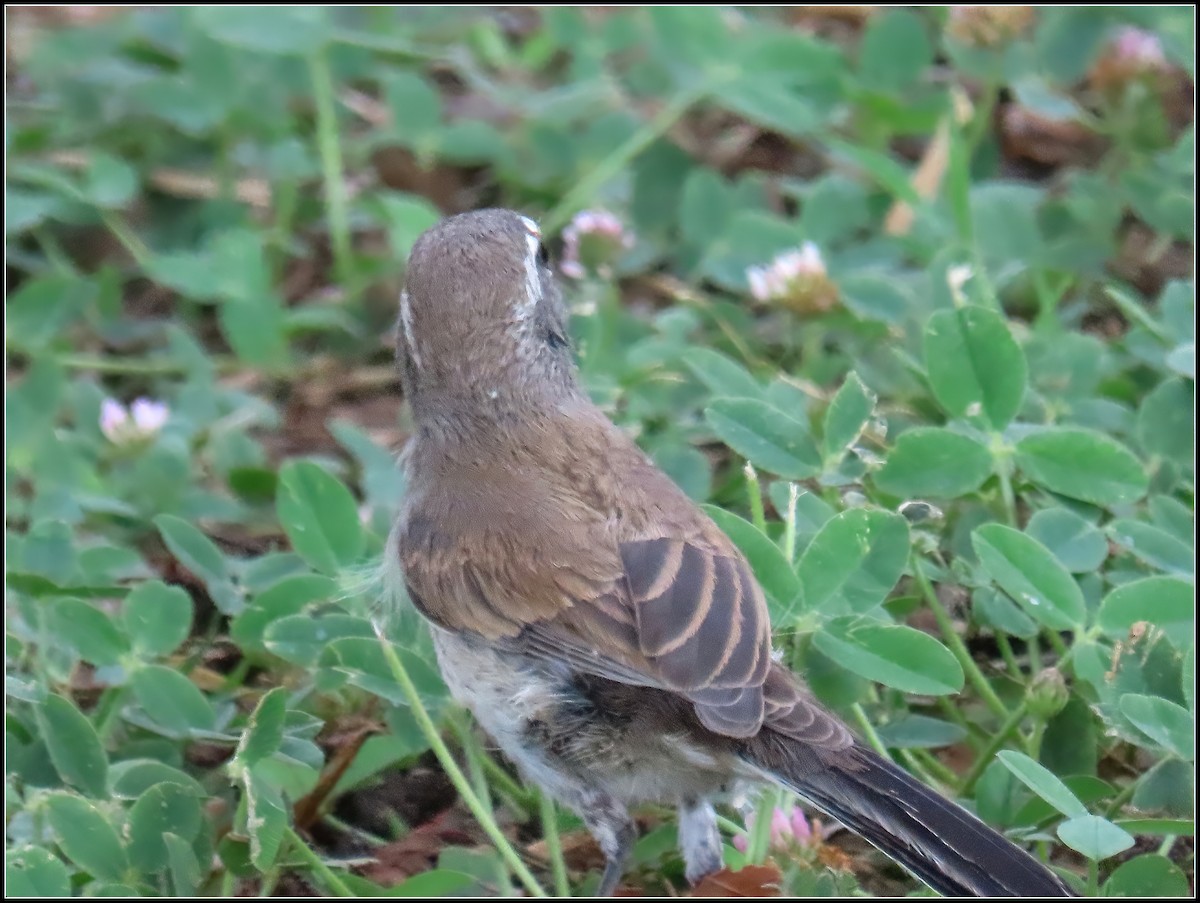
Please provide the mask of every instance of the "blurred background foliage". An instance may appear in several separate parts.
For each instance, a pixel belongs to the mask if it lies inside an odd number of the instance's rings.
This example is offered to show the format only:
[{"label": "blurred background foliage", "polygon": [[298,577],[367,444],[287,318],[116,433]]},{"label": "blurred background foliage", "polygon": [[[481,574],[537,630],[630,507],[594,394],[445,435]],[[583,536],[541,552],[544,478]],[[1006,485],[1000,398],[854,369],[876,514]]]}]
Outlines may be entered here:
[{"label": "blurred background foliage", "polygon": [[[6,13],[6,837],[10,894],[438,894],[594,888],[597,852],[573,817],[539,801],[449,704],[417,617],[401,605],[378,640],[377,562],[403,489],[393,460],[407,433],[390,341],[405,259],[416,237],[443,214],[500,204],[539,218],[561,258],[587,388],[747,553],[770,598],[780,649],[869,740],[1071,875],[1081,890],[1118,896],[1188,895],[1194,878],[1194,10],[1184,7],[398,8],[246,7],[191,8],[9,7]],[[731,811],[726,862],[774,861],[723,877],[725,893],[905,893],[914,884],[843,832],[788,828],[749,848]],[[629,884],[651,894],[685,889],[670,815],[648,808]],[[504,836],[497,852],[444,776],[424,715],[433,716]]]}]

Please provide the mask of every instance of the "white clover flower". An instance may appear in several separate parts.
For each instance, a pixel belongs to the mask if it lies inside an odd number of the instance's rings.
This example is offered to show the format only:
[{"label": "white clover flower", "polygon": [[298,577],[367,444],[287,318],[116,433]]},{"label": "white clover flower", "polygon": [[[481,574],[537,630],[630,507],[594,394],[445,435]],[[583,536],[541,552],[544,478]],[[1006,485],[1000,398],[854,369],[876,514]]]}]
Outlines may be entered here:
[{"label": "white clover flower", "polygon": [[1123,26],[1118,32],[1112,46],[1113,52],[1119,61],[1141,71],[1151,71],[1165,68],[1167,62],[1160,39],[1152,33],[1132,26]]},{"label": "white clover flower", "polygon": [[117,445],[144,441],[156,435],[168,421],[170,413],[168,406],[164,403],[145,398],[137,398],[128,409],[120,403],[107,397],[102,403],[99,419],[99,426],[104,435],[112,442]]},{"label": "white clover flower", "polygon": [[634,236],[626,231],[620,219],[610,212],[603,210],[585,210],[577,214],[563,232],[564,245],[563,256],[560,266],[561,272],[570,278],[581,279],[590,270],[606,277],[611,271],[611,264],[619,256],[620,252],[633,246]]},{"label": "white clover flower", "polygon": [[801,247],[778,254],[768,265],[748,267],[746,274],[752,297],[761,302],[780,302],[800,312],[824,311],[830,308],[837,299],[836,287],[829,278],[821,252],[815,243],[807,240]]}]

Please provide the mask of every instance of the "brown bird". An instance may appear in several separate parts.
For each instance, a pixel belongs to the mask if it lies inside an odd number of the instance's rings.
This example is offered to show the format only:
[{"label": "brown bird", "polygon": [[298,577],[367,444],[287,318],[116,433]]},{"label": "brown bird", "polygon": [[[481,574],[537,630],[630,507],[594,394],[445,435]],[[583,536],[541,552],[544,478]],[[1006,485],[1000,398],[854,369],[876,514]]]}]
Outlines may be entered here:
[{"label": "brown bird", "polygon": [[445,682],[525,776],[582,816],[607,858],[598,893],[609,896],[617,886],[636,836],[629,806],[652,801],[676,806],[687,879],[693,883],[723,865],[713,803],[757,782],[777,781],[841,821],[944,895],[1067,896],[1071,891],[1039,861],[860,742],[773,656],[765,596],[738,548],[589,399],[578,381],[561,300],[536,223],[514,212],[494,208],[447,218],[420,237],[409,258],[397,343],[404,390],[417,426],[404,454],[408,491],[390,551],[415,605],[431,623]]}]

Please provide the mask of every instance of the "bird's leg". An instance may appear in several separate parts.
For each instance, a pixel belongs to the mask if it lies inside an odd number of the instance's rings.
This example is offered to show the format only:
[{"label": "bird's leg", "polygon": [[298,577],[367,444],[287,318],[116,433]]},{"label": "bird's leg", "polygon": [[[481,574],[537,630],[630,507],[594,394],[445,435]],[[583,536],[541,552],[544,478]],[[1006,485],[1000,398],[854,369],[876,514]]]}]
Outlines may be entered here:
[{"label": "bird's leg", "polygon": [[612,896],[622,877],[636,838],[636,828],[625,806],[610,795],[601,791],[589,791],[582,794],[581,805],[578,811],[606,857],[606,863],[596,894],[602,897]]},{"label": "bird's leg", "polygon": [[680,847],[685,863],[685,877],[693,887],[708,875],[723,868],[723,857],[715,810],[707,800],[685,799],[678,805],[678,830]]}]

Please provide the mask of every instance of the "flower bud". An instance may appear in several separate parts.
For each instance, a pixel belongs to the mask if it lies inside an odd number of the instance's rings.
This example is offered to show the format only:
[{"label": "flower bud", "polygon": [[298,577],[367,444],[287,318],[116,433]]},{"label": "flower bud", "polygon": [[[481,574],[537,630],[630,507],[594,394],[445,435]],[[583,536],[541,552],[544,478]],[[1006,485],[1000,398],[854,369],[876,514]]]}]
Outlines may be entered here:
[{"label": "flower bud", "polygon": [[571,278],[582,279],[589,271],[605,278],[611,275],[611,267],[624,251],[633,246],[634,239],[615,215],[603,210],[586,210],[577,214],[563,232],[564,250],[560,268],[563,274]]},{"label": "flower bud", "polygon": [[1069,691],[1061,671],[1053,667],[1049,667],[1042,670],[1034,679],[1027,692],[1028,708],[1033,716],[1045,721],[1057,714],[1064,708],[1069,700]]}]

